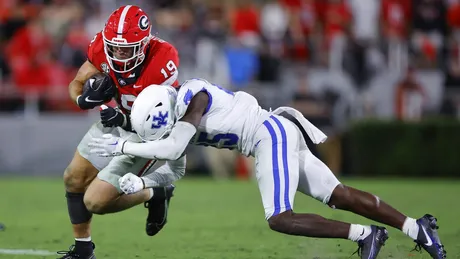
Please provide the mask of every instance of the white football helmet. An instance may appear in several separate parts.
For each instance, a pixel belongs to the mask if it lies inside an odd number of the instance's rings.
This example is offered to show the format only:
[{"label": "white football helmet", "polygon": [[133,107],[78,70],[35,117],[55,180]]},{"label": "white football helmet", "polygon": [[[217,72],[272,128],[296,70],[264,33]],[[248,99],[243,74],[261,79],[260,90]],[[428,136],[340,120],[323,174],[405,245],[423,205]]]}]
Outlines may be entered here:
[{"label": "white football helmet", "polygon": [[130,115],[132,127],[137,133],[139,137],[145,141],[152,141],[160,139],[168,135],[176,121],[175,120],[175,108],[177,92],[173,87],[164,85],[150,85],[143,90],[134,101]]}]

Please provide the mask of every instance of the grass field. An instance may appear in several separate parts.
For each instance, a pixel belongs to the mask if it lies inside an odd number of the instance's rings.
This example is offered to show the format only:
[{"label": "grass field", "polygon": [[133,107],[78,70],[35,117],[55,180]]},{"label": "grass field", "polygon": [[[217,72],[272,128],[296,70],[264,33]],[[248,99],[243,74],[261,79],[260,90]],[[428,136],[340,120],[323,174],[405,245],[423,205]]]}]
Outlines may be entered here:
[{"label": "grass field", "polygon": [[[140,206],[118,214],[93,216],[93,239],[97,246],[96,252],[98,258],[129,259],[133,258],[210,259],[249,259],[288,258],[292,259],[311,258],[319,259],[332,258],[349,258],[356,248],[355,243],[345,240],[312,239],[282,235],[270,230],[265,221],[257,186],[254,182],[217,182],[201,179],[186,179],[178,182],[176,191],[170,207],[169,222],[160,234],[152,238],[143,233],[147,210]],[[0,219],[7,227],[5,231],[0,232],[0,249],[38,249],[52,251],[63,250],[73,243],[70,225],[67,214],[63,188],[60,179],[26,178],[22,179],[0,178]],[[418,217],[429,211],[439,219],[441,237],[447,249],[449,258],[460,258],[460,212],[458,198],[460,194],[460,181],[451,181],[375,180],[347,180],[343,182],[374,193],[413,217]],[[392,258],[396,259],[413,258],[429,258],[425,253],[409,252],[415,246],[412,241],[396,229],[390,229],[390,237],[379,258]],[[326,217],[358,223],[370,223],[370,221],[346,212],[331,209],[299,193],[296,198],[295,208],[297,212],[318,213]],[[6,255],[0,253],[0,258],[52,258],[57,256]],[[355,254],[352,258],[359,258]]]}]

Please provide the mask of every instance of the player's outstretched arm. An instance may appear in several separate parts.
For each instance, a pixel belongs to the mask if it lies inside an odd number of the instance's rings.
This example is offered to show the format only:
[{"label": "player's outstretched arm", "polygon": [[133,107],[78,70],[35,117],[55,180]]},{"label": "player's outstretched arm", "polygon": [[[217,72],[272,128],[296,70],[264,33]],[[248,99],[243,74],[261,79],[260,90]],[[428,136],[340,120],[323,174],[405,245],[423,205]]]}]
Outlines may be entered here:
[{"label": "player's outstretched arm", "polygon": [[70,82],[69,87],[69,93],[71,100],[78,104],[77,101],[77,97],[81,95],[83,91],[83,87],[85,83],[89,78],[98,73],[99,73],[98,69],[91,63],[89,61],[85,61],[79,69],[74,79]]},{"label": "player's outstretched arm", "polygon": [[169,136],[165,139],[143,143],[139,143],[127,142],[122,151],[123,153],[153,159],[176,160],[182,155],[191,139],[194,135],[208,104],[209,98],[207,94],[203,92],[200,92],[193,97],[184,116],[175,124]]},{"label": "player's outstretched arm", "polygon": [[191,139],[194,135],[208,104],[209,98],[207,94],[203,92],[200,92],[193,97],[184,116],[175,124],[169,136],[164,139],[142,143],[136,143],[124,140],[109,134],[104,135],[103,138],[94,138],[88,145],[92,148],[90,152],[103,156],[110,156],[126,154],[150,159],[171,160],[176,160],[181,157]]}]

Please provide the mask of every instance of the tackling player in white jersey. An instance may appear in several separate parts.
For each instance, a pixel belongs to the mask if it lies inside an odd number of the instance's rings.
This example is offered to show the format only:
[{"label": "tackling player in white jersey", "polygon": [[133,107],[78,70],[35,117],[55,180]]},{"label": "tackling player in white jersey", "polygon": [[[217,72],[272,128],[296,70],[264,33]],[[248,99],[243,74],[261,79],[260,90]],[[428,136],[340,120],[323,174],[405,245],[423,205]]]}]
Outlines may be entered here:
[{"label": "tackling player in white jersey", "polygon": [[[326,140],[326,136],[294,109],[287,107],[282,107],[272,112],[262,109],[254,97],[244,92],[231,92],[201,79],[192,79],[183,83],[178,92],[170,86],[154,86],[146,88],[138,97],[134,103],[131,115],[132,126],[144,143],[134,143],[109,134],[90,142],[91,152],[104,156],[116,156],[124,154],[152,159],[167,160],[176,160],[184,157],[184,151],[188,144],[204,145],[239,150],[242,154],[255,156],[256,162],[256,175],[265,211],[265,216],[271,229],[286,234],[312,237],[349,239],[358,242],[361,258],[375,258],[388,237],[387,231],[384,227],[353,224],[327,219],[315,214],[294,213],[294,197],[297,191],[312,197],[334,208],[346,210],[401,230],[415,241],[419,248],[423,247],[433,258],[445,258],[445,253],[437,232],[436,218],[428,214],[418,219],[407,217],[381,200],[377,196],[341,184],[329,168],[311,153],[306,144],[305,138],[310,138],[316,144]],[[161,179],[174,174],[173,169],[163,175],[157,174],[141,177],[129,173],[119,179],[120,187],[126,194],[135,193],[149,187],[158,186]]]}]

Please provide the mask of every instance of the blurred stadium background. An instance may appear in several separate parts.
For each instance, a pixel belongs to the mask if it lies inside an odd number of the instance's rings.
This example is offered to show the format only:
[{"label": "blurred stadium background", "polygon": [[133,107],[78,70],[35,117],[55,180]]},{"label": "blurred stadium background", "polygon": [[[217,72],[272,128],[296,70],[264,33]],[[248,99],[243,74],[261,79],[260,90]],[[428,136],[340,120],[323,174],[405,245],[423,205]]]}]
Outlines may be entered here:
[{"label": "blurred stadium background", "polygon": [[[460,177],[460,161],[457,148],[460,144],[460,0],[147,0],[121,1],[113,0],[0,0],[0,176],[61,176],[80,140],[92,123],[98,120],[98,111],[80,111],[68,97],[67,86],[86,57],[86,49],[93,36],[101,29],[110,13],[122,4],[140,5],[155,22],[154,32],[177,47],[180,57],[179,78],[203,77],[230,89],[247,91],[255,95],[263,107],[294,106],[329,136],[327,143],[310,147],[335,173],[342,176],[403,177],[444,177],[448,179],[437,183],[439,191],[448,180],[450,193],[454,193],[459,182],[449,180]],[[252,172],[251,161],[230,151],[219,151],[193,146],[189,152],[187,176],[208,174],[216,179],[249,178]],[[380,190],[382,195],[388,194],[390,201],[401,201],[391,189],[391,183],[377,178],[375,185],[364,182],[352,182],[372,190]],[[7,195],[16,195],[18,191],[9,184],[33,186],[32,178],[11,179],[0,178]],[[68,225],[63,191],[52,220]],[[56,196],[61,185],[60,181],[43,178],[37,182],[47,187],[47,195]],[[418,190],[419,181],[404,181],[400,188]],[[17,206],[6,198],[0,201],[0,222],[5,206]],[[56,237],[71,240],[70,227]],[[449,213],[449,202],[443,201],[438,210]],[[459,225],[450,230],[453,238],[460,234]],[[256,210],[258,222],[262,226],[262,209]],[[217,197],[225,198],[234,195],[229,191]],[[256,187],[252,186],[253,199],[257,201]],[[417,201],[417,191],[407,201]],[[17,210],[10,222],[24,212]],[[410,207],[412,212],[425,213],[418,208]],[[236,196],[245,200],[243,192]],[[408,209],[408,203],[398,203]],[[260,258],[254,255],[240,258]],[[218,258],[210,255],[198,258]],[[432,196],[433,204],[440,201]],[[237,183],[235,188],[246,189]],[[236,204],[231,210],[240,210]],[[50,247],[58,246],[53,240]]]},{"label": "blurred stadium background", "polygon": [[[408,122],[423,122],[426,118],[441,117],[456,121],[458,117],[460,76],[460,0],[330,0],[326,1],[306,0],[235,0],[223,1],[201,0],[137,0],[128,3],[140,5],[155,21],[154,31],[162,38],[174,44],[180,53],[180,80],[195,77],[202,77],[231,89],[248,91],[256,96],[264,108],[288,105],[296,107],[331,137],[327,144],[318,146],[317,154],[337,173],[353,174],[360,159],[350,148],[364,145],[372,136],[366,136],[366,142],[353,132],[354,122],[372,119]],[[100,31],[110,13],[119,6],[128,2],[112,0],[91,1],[53,0],[3,0],[0,4],[0,139],[0,174],[61,174],[71,157],[80,138],[98,117],[98,111],[79,111],[68,97],[67,85],[85,59],[87,45],[95,34]],[[206,148],[196,148],[189,158],[189,171],[199,173],[213,173],[218,177],[231,177],[235,171],[243,177],[251,168],[246,161],[228,151],[208,152]],[[402,143],[401,156],[425,156],[416,149]],[[399,143],[397,131],[408,130],[400,127],[390,133],[383,129],[383,135]],[[418,136],[425,139],[437,135],[437,130],[428,130],[428,135]],[[397,127],[387,124],[374,127]],[[440,127],[436,123],[425,127]]]}]

